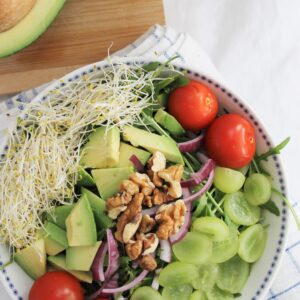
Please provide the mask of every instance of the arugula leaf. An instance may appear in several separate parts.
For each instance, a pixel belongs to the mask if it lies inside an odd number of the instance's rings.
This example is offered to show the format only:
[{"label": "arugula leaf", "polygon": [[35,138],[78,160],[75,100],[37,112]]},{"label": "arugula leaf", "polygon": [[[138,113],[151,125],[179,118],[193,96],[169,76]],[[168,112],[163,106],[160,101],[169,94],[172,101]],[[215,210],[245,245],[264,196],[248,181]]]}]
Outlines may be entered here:
[{"label": "arugula leaf", "polygon": [[260,206],[267,210],[271,213],[277,216],[280,216],[280,212],[276,204],[271,200],[268,201],[268,202]]},{"label": "arugula leaf", "polygon": [[278,145],[273,148],[270,149],[266,152],[262,154],[257,156],[256,159],[259,163],[262,160],[266,161],[268,157],[270,157],[272,155],[276,155],[280,154],[282,149],[287,145],[290,140],[290,137],[288,137],[284,140]]},{"label": "arugula leaf", "polygon": [[207,198],[206,194],[203,194],[202,196],[194,201],[193,200],[193,205],[195,208],[195,209],[192,214],[193,218],[197,218],[200,217],[201,214],[205,208],[207,204]]}]

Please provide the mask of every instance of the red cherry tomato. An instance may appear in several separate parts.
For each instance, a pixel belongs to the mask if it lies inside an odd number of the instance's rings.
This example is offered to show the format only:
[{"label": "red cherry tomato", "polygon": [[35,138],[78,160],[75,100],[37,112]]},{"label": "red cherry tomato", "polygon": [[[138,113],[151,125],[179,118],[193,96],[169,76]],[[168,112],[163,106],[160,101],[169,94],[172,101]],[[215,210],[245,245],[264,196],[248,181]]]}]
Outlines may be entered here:
[{"label": "red cherry tomato", "polygon": [[50,272],[45,274],[36,280],[33,285],[30,291],[29,296],[29,300],[83,300],[84,296],[83,291],[79,282],[75,277],[70,274],[66,272],[58,271]]},{"label": "red cherry tomato", "polygon": [[225,114],[216,119],[210,126],[207,131],[205,138],[205,145],[208,155],[215,160],[218,165],[235,169],[240,168],[248,164],[253,158],[256,148],[255,134],[254,129],[249,121],[243,117],[237,114]]},{"label": "red cherry tomato", "polygon": [[196,81],[191,80],[188,85],[178,88],[171,92],[168,101],[168,110],[178,121],[186,130],[197,131],[208,126],[214,119],[218,111],[218,103],[216,97],[212,91],[204,84]]}]

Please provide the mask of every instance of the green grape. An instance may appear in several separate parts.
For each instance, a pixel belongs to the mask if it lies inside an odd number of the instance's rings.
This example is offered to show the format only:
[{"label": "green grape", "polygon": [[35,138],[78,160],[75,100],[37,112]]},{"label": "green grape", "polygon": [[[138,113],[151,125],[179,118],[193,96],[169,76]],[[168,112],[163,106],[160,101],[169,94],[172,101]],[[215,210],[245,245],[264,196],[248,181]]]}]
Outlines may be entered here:
[{"label": "green grape", "polygon": [[245,261],[251,263],[252,263],[258,260],[262,255],[264,251],[266,245],[267,239],[267,233],[264,227],[260,224],[256,224],[252,226],[251,226],[242,232],[239,237],[239,244],[238,253],[241,258]]},{"label": "green grape", "polygon": [[218,242],[214,241],[212,245],[212,254],[210,258],[210,261],[214,263],[221,263],[226,261],[235,256],[238,250],[239,241],[238,237],[238,233],[236,229],[230,227],[229,230],[229,235],[225,240]]},{"label": "green grape", "polygon": [[194,289],[201,290],[210,290],[215,284],[218,273],[218,266],[215,264],[204,264],[198,266],[198,277],[197,279],[193,281],[192,286],[193,284]]},{"label": "green grape", "polygon": [[228,168],[222,167],[217,166],[215,169],[214,184],[216,188],[225,193],[232,193],[237,191],[241,189],[245,181],[245,176],[240,172],[239,171]]},{"label": "green grape", "polygon": [[207,237],[207,236],[197,232],[188,232],[183,239],[179,242],[173,245],[172,249],[177,259],[182,262],[194,264],[201,264],[207,262],[212,252],[212,243],[211,239]]},{"label": "green grape", "polygon": [[233,222],[239,225],[252,225],[258,222],[260,218],[260,208],[256,206],[254,206],[247,201],[245,196],[243,192],[236,192],[234,193],[225,195],[224,198],[224,208],[225,212]]},{"label": "green grape", "polygon": [[217,280],[217,286],[221,289],[231,293],[240,293],[245,284],[249,276],[249,264],[242,260],[238,255],[219,265],[219,270]]},{"label": "green grape", "polygon": [[260,205],[264,204],[270,200],[271,196],[271,184],[269,180],[266,176],[262,174],[254,173],[247,178],[244,187],[244,191],[247,201],[253,205]]},{"label": "green grape", "polygon": [[210,300],[233,300],[234,298],[234,297],[231,293],[224,291],[220,289],[216,286],[214,286],[214,288],[206,292],[207,299]]},{"label": "green grape", "polygon": [[189,300],[207,300],[207,298],[205,292],[198,290],[196,291],[194,291],[190,297]]},{"label": "green grape", "polygon": [[177,285],[179,286],[166,287],[163,289],[162,294],[162,299],[165,300],[189,300],[190,297],[193,291],[193,288],[189,285]]},{"label": "green grape", "polygon": [[168,264],[160,273],[158,279],[159,284],[164,287],[168,287],[181,285],[190,284],[198,277],[198,270],[197,266],[191,264],[180,262],[175,262]]},{"label": "green grape", "polygon": [[148,286],[142,286],[144,287],[140,287],[135,290],[130,299],[133,300],[163,300],[163,298],[158,291]]},{"label": "green grape", "polygon": [[225,222],[222,220],[216,217],[206,216],[207,217],[202,217],[198,218],[193,222],[192,227],[192,231],[198,232],[207,235],[214,241],[221,241],[227,238],[229,234],[229,229]]}]

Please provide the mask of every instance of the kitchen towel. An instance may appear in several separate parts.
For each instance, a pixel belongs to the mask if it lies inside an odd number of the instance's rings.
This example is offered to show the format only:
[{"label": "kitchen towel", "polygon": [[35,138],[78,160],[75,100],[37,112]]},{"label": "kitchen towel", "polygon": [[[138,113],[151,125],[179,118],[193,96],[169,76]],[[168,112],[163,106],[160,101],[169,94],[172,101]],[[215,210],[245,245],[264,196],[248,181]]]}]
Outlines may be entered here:
[{"label": "kitchen towel", "polygon": [[[192,67],[202,73],[219,81],[224,83],[224,80],[214,65],[209,57],[199,44],[189,35],[185,33],[179,33],[170,27],[166,26],[155,25],[137,40],[123,49],[110,56],[142,56],[146,58],[154,58],[161,57],[167,59],[176,55],[178,56],[181,64]],[[300,299],[299,293],[300,283],[300,269],[299,265],[300,259],[300,239],[297,238],[298,234],[296,227],[292,221],[289,231],[289,238],[288,245],[283,260],[282,266],[276,279],[271,289],[267,295],[266,299]],[[24,107],[41,91],[50,83],[47,83],[43,85],[21,93],[5,100],[0,105],[0,143],[8,125],[14,122],[19,110],[17,108]]]}]

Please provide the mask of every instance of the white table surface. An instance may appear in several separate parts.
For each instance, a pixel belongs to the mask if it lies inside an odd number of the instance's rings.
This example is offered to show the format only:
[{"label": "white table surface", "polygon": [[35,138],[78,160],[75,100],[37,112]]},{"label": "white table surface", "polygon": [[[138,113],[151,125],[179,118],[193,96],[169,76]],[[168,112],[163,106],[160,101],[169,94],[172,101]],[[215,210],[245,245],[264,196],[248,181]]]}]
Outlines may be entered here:
[{"label": "white table surface", "polygon": [[[208,53],[218,69],[233,90],[249,102],[258,115],[264,122],[276,144],[289,135],[292,139],[282,155],[287,175],[290,197],[296,206],[296,199],[300,199],[300,191],[297,187],[300,177],[298,168],[300,167],[300,116],[300,20],[299,16],[300,6],[300,1],[296,0],[285,1],[281,0],[238,0],[164,0],[167,24],[179,31],[185,31],[192,35]],[[0,300],[9,300],[3,287],[0,282]]]}]

